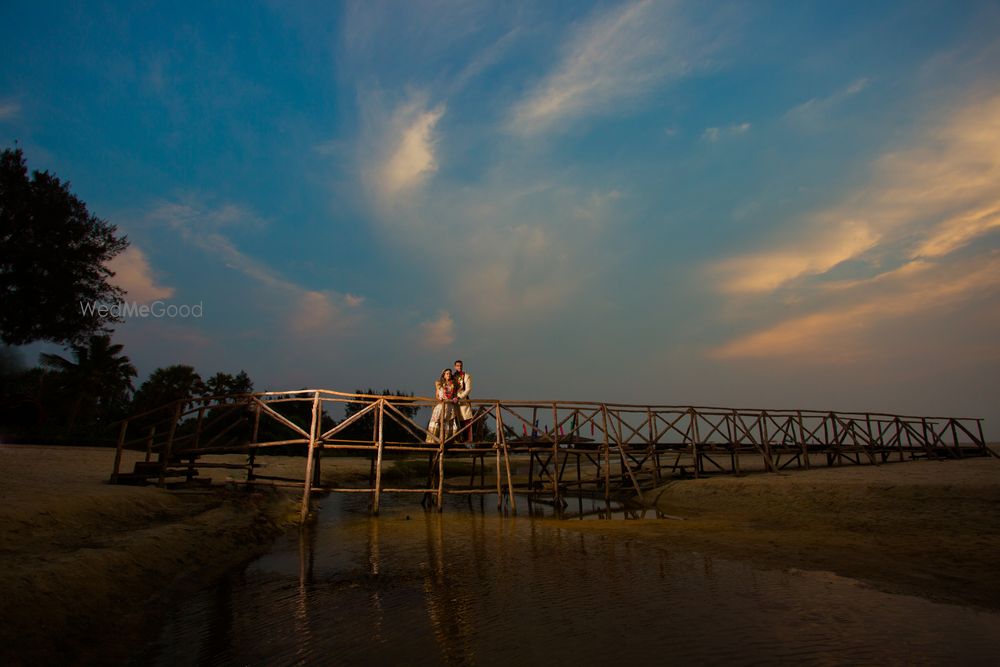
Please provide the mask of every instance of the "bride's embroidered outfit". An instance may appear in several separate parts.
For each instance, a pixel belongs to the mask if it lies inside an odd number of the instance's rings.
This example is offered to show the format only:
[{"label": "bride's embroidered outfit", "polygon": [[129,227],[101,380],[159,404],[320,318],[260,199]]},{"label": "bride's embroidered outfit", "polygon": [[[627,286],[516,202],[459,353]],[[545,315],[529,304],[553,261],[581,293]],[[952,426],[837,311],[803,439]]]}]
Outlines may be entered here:
[{"label": "bride's embroidered outfit", "polygon": [[434,408],[428,426],[428,434],[426,438],[426,443],[438,444],[442,440],[446,440],[454,435],[456,428],[456,406],[455,399],[457,395],[457,390],[454,382],[437,382],[436,387],[436,397],[439,402]]}]

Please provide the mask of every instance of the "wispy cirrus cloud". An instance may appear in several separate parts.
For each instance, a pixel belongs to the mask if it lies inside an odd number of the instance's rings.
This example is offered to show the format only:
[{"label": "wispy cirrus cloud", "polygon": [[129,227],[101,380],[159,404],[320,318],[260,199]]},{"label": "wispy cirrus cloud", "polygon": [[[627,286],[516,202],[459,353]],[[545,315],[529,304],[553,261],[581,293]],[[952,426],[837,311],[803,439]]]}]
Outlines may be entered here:
[{"label": "wispy cirrus cloud", "polygon": [[872,225],[861,219],[845,219],[830,214],[818,216],[806,229],[798,234],[801,238],[776,243],[775,248],[722,261],[712,266],[712,271],[717,277],[719,288],[724,292],[734,294],[757,293],[770,293],[797,279],[824,274],[843,262],[850,260],[875,247],[881,237]]},{"label": "wispy cirrus cloud", "polygon": [[[885,154],[874,162],[870,181],[865,188],[848,196],[844,202],[809,218],[790,241],[775,241],[776,249],[748,253],[717,263],[710,269],[718,289],[733,298],[758,297],[758,311],[779,303],[784,313],[776,323],[718,346],[711,354],[721,358],[784,356],[825,349],[833,336],[848,334],[858,350],[868,331],[881,323],[934,311],[952,303],[1000,292],[1000,253],[996,231],[1000,225],[1000,95],[978,95],[923,132],[910,147]],[[788,310],[789,304],[810,304],[805,308]]]},{"label": "wispy cirrus cloud", "polygon": [[738,136],[747,133],[751,128],[751,123],[747,122],[735,124],[723,128],[717,127],[707,127],[702,134],[702,139],[714,143],[725,137]]},{"label": "wispy cirrus cloud", "polygon": [[784,118],[787,122],[800,127],[814,127],[828,118],[831,113],[845,102],[866,90],[871,85],[871,80],[866,77],[860,77],[846,86],[824,97],[814,97],[790,109],[785,113]]},{"label": "wispy cirrus cloud", "polygon": [[148,220],[165,224],[177,232],[184,241],[202,250],[215,260],[241,273],[280,296],[277,305],[289,311],[289,321],[294,332],[302,334],[343,331],[351,322],[350,311],[358,308],[364,301],[363,297],[330,290],[318,290],[304,287],[287,278],[263,262],[244,253],[220,230],[227,226],[243,223],[253,226],[263,224],[255,214],[241,206],[230,204],[214,207],[203,207],[185,201],[185,203],[162,203],[147,214]]},{"label": "wispy cirrus cloud", "polygon": [[707,34],[686,24],[676,4],[641,0],[599,12],[577,26],[562,45],[560,58],[555,67],[529,90],[512,108],[509,128],[513,133],[530,135],[546,131],[570,121],[620,110],[624,104],[638,104],[663,85],[686,75],[699,66],[716,46]]}]

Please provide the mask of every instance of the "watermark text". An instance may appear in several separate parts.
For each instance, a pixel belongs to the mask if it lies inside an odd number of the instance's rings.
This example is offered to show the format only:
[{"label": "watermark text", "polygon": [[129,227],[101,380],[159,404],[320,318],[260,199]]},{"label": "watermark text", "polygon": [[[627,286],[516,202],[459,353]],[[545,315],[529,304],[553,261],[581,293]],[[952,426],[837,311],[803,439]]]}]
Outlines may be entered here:
[{"label": "watermark text", "polygon": [[203,301],[196,304],[170,304],[158,300],[148,304],[124,301],[109,304],[98,302],[80,302],[81,313],[85,316],[91,316],[96,315],[103,318],[123,319],[138,318],[201,318],[203,314]]}]

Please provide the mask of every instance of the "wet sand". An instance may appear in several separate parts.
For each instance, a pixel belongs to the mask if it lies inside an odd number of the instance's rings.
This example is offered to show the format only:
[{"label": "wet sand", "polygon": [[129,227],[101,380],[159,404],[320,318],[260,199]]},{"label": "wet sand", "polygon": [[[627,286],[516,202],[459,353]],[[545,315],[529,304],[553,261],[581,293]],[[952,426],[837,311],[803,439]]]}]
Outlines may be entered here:
[{"label": "wet sand", "polygon": [[[170,601],[200,588],[267,549],[276,535],[287,528],[297,513],[296,498],[281,493],[227,493],[217,489],[174,492],[148,487],[107,485],[115,451],[103,448],[0,445],[0,619],[0,664],[121,662],[129,656],[132,640],[147,632]],[[127,451],[123,470],[140,456]],[[293,459],[295,470],[301,470],[301,459]]]},{"label": "wet sand", "polygon": [[[106,485],[114,454],[108,449],[0,445],[0,619],[0,659],[4,664],[120,662],[131,656],[131,640],[150,633],[168,604],[204,586],[270,548],[273,539],[297,518],[299,494],[188,491],[174,492],[151,488]],[[646,493],[645,501],[684,521],[561,521],[561,529],[592,531],[673,551],[695,551],[775,569],[823,570],[862,581],[878,589],[996,610],[1000,600],[1000,459],[978,459],[962,461],[916,462],[679,481]],[[302,458],[262,457],[268,474],[302,476]],[[340,459],[324,467],[324,475],[367,476],[367,462]]]},{"label": "wet sand", "polygon": [[699,552],[752,563],[764,568],[826,571],[856,579],[885,592],[911,594],[934,600],[995,610],[1000,609],[1000,460],[994,458],[953,461],[924,461],[790,471],[786,473],[676,481],[645,494],[645,502],[684,520],[565,522],[570,529],[601,532],[650,543],[669,550]]}]

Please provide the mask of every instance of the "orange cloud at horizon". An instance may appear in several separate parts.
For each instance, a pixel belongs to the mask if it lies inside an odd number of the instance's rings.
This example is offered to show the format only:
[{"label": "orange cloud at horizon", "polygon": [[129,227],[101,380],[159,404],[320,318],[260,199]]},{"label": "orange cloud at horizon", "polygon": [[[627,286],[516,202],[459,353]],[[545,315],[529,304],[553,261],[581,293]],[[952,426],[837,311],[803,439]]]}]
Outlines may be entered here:
[{"label": "orange cloud at horizon", "polygon": [[[846,198],[844,203],[810,217],[796,239],[773,250],[749,253],[710,266],[718,290],[732,298],[758,297],[759,311],[781,306],[784,314],[775,325],[737,337],[710,350],[707,356],[717,359],[781,357],[826,354],[831,361],[863,359],[881,346],[865,337],[876,324],[927,314],[981,295],[1000,292],[1000,253],[992,233],[1000,227],[1000,94],[966,103],[911,147],[887,154],[875,160],[872,179],[862,191]],[[830,272],[839,265],[850,260],[862,262],[873,275],[851,280],[831,280]],[[902,258],[902,264],[892,265],[891,257]]]}]

